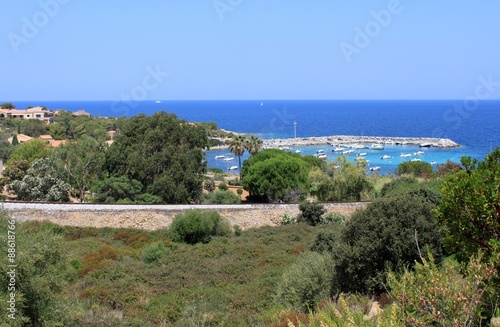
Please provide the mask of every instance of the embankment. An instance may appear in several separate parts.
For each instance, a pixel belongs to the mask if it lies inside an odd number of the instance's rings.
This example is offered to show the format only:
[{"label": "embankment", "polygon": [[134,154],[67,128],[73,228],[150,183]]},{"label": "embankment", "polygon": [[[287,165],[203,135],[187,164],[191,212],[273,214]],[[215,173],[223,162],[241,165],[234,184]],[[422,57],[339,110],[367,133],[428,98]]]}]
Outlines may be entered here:
[{"label": "embankment", "polygon": [[[17,221],[48,221],[61,225],[100,228],[104,227],[155,230],[168,227],[176,215],[188,209],[216,210],[233,225],[237,225],[244,229],[266,226],[277,226],[281,218],[285,213],[295,215],[299,214],[298,204],[254,204],[232,205],[106,205],[72,204],[11,203],[5,202],[2,207]],[[353,203],[328,203],[324,205],[328,212],[337,212],[349,217],[356,209],[365,207],[368,202],[355,202]]]}]

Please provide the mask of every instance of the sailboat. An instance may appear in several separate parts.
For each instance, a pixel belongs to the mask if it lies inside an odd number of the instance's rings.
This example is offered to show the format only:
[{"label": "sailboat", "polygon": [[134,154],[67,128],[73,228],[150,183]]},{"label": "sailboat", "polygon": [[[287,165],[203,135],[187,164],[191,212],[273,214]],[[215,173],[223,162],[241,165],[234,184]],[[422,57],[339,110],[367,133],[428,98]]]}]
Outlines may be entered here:
[{"label": "sailboat", "polygon": [[262,101],[260,104],[260,107],[263,107],[264,105]]}]

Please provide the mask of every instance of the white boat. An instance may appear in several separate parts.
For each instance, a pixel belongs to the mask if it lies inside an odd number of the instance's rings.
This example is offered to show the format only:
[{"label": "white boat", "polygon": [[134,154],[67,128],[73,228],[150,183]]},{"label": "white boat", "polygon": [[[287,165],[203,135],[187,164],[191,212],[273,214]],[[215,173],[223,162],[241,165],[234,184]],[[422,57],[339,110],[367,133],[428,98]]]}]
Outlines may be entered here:
[{"label": "white boat", "polygon": [[227,169],[229,170],[234,170],[238,169],[238,166],[232,166]]},{"label": "white boat", "polygon": [[297,149],[295,152],[296,153],[302,153],[302,150]]},{"label": "white boat", "polygon": [[225,156],[223,160],[226,161],[230,161],[234,160],[234,157]]},{"label": "white boat", "polygon": [[319,150],[318,151],[317,149],[316,154],[320,155],[318,154],[326,154],[326,151],[321,149]]},{"label": "white boat", "polygon": [[432,161],[434,162],[430,162],[431,165],[438,165],[438,162]]},{"label": "white boat", "polygon": [[340,152],[345,151],[345,148],[343,147],[337,147],[332,151],[335,152]]},{"label": "white boat", "polygon": [[367,161],[365,157],[363,156],[356,156],[354,159],[354,160],[359,161],[363,160]]},{"label": "white boat", "polygon": [[380,167],[378,166],[374,167],[372,167],[371,166],[370,171],[376,171],[380,170]]},{"label": "white boat", "polygon": [[226,157],[223,155],[217,155],[216,154],[215,159],[223,159]]},{"label": "white boat", "polygon": [[430,147],[433,145],[430,143],[422,143],[418,146],[421,147]]},{"label": "white boat", "polygon": [[409,153],[401,153],[401,155],[400,156],[404,158],[405,157],[411,157],[411,154]]},{"label": "white boat", "polygon": [[359,153],[355,156],[360,157],[365,156],[368,154],[366,152],[362,152],[360,153]]},{"label": "white boat", "polygon": [[419,162],[422,160],[418,158],[415,158],[410,161],[415,162]]},{"label": "white boat", "polygon": [[348,154],[352,154],[354,151],[354,149],[350,149],[350,150],[343,151],[342,154],[347,155]]},{"label": "white boat", "polygon": [[390,159],[392,157],[388,155],[384,155],[381,157],[380,158],[384,160],[386,159]]},{"label": "white boat", "polygon": [[263,102],[261,102],[260,105],[261,107],[264,106]]},{"label": "white boat", "polygon": [[156,104],[160,104],[162,102],[160,100],[156,100],[155,102]]},{"label": "white boat", "polygon": [[367,149],[368,147],[368,146],[360,144],[355,144],[351,146],[351,148],[356,149]]},{"label": "white boat", "polygon": [[324,154],[317,154],[316,156],[317,158],[326,160],[328,157],[327,155],[323,153]]},{"label": "white boat", "polygon": [[387,145],[395,145],[395,141],[391,140],[390,140],[383,142]]},{"label": "white boat", "polygon": [[385,147],[381,144],[373,143],[375,144],[372,144],[370,148],[373,150],[383,150],[384,148]]},{"label": "white boat", "polygon": [[421,156],[425,154],[425,152],[423,151],[418,151],[413,153],[415,154],[413,155],[420,156]]}]

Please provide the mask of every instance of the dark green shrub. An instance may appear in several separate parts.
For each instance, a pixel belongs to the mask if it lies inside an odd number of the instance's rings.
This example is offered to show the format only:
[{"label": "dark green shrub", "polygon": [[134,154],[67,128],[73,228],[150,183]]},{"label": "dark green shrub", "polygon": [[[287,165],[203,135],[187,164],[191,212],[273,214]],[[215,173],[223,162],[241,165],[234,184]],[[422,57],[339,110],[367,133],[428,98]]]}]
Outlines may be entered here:
[{"label": "dark green shrub", "polygon": [[218,187],[219,190],[223,191],[227,191],[228,189],[228,187],[226,183],[222,182],[221,182]]},{"label": "dark green shrub", "polygon": [[331,266],[332,265],[330,256],[325,256],[315,252],[306,252],[301,254],[295,263],[285,270],[280,281],[277,286],[276,301],[280,304],[291,307],[302,312],[307,312],[313,309],[315,305],[322,300],[330,297],[332,293],[332,282],[333,278]]},{"label": "dark green shrub", "polygon": [[210,197],[210,202],[214,204],[236,204],[241,202],[239,196],[228,190],[222,191],[224,190],[216,190]]},{"label": "dark green shrub", "polygon": [[398,197],[393,197],[374,201],[363,210],[357,211],[347,223],[334,247],[333,253],[335,265],[336,281],[342,292],[371,292],[378,293],[383,292],[387,268],[397,272],[404,267],[410,267],[421,261],[419,250],[427,247],[438,263],[442,257],[442,242],[437,225],[431,211],[434,206],[429,202],[419,197],[406,194]]},{"label": "dark green shrub", "polygon": [[164,242],[154,242],[149,244],[148,244],[144,249],[142,253],[142,260],[146,263],[151,263],[157,261],[167,253],[168,253],[168,250],[163,243]]},{"label": "dark green shrub", "polygon": [[323,224],[344,224],[346,220],[346,217],[339,213],[333,212],[332,212],[322,217],[321,222]]},{"label": "dark green shrub", "polygon": [[335,244],[339,237],[339,232],[332,230],[324,230],[319,232],[310,248],[311,251],[321,253],[330,253],[333,251]]},{"label": "dark green shrub", "polygon": [[239,237],[240,235],[241,237],[242,231],[242,230],[240,226],[238,225],[234,225],[233,228],[235,236]]},{"label": "dark green shrub", "polygon": [[231,232],[230,226],[227,221],[220,216],[216,211],[187,210],[186,212],[176,216],[173,220],[169,230],[172,240],[176,242],[184,242],[189,244],[204,243],[208,243],[213,236],[229,236]]},{"label": "dark green shrub", "polygon": [[422,161],[418,161],[414,162],[410,161],[408,162],[404,162],[399,164],[395,172],[396,175],[401,175],[408,174],[419,177],[429,178],[433,176],[434,172],[432,167],[429,163]]},{"label": "dark green shrub", "polygon": [[322,217],[326,212],[323,205],[317,202],[310,202],[304,201],[299,205],[299,209],[301,212],[300,216],[298,217],[298,221],[306,223],[312,226],[315,226],[322,223]]},{"label": "dark green shrub", "polygon": [[210,193],[214,192],[215,188],[215,182],[212,180],[206,180],[204,183],[204,189]]}]

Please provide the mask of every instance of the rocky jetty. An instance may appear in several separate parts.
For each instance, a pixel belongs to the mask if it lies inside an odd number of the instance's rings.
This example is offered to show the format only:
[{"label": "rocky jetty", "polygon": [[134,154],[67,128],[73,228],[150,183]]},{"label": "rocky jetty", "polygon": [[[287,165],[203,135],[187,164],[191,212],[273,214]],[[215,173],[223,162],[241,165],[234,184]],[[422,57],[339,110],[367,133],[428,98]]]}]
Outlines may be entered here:
[{"label": "rocky jetty", "polygon": [[377,144],[392,145],[412,145],[428,147],[445,148],[456,148],[461,146],[459,144],[449,139],[441,138],[413,137],[389,137],[367,136],[336,135],[334,136],[311,137],[303,138],[296,138],[278,139],[264,140],[263,146],[267,148],[273,148],[299,146],[324,145],[328,145],[351,146],[356,144],[360,145],[361,144],[370,145],[375,143]]}]

